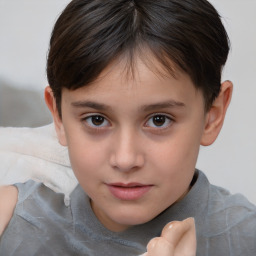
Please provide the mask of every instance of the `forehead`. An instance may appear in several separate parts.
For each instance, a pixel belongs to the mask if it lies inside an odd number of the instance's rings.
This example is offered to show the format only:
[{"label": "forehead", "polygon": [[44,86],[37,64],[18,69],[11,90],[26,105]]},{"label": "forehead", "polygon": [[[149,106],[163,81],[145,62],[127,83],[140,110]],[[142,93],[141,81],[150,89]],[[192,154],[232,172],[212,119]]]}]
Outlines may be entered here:
[{"label": "forehead", "polygon": [[132,66],[129,63],[126,58],[120,58],[107,66],[95,81],[88,85],[72,91],[65,89],[63,91],[63,95],[66,102],[72,103],[86,100],[90,100],[101,103],[105,103],[114,107],[125,104],[142,105],[153,104],[166,101],[183,102],[187,104],[192,104],[192,102],[198,93],[201,99],[201,94],[195,87],[188,74],[184,73],[173,65],[172,68],[174,75],[167,72],[159,62],[155,59],[151,57],[150,62],[146,62],[141,58],[136,58]]},{"label": "forehead", "polygon": [[143,48],[139,47],[135,48],[133,53],[127,52],[123,53],[117,58],[111,61],[107,66],[95,80],[96,82],[102,79],[106,76],[110,74],[113,76],[115,74],[126,81],[135,82],[141,80],[145,73],[149,72],[158,77],[160,80],[167,77],[173,77],[175,78],[184,73],[174,62],[169,59],[164,55],[162,60],[160,61],[151,50],[147,46],[143,46]]}]

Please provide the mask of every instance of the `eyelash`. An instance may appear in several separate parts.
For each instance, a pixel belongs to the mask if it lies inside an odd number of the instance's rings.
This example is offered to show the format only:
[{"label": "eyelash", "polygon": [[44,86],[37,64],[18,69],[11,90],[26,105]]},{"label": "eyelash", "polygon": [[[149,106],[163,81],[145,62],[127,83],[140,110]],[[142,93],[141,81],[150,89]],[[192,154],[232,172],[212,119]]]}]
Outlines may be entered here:
[{"label": "eyelash", "polygon": [[[145,124],[146,127],[148,128],[152,128],[156,130],[163,130],[169,128],[172,124],[174,120],[173,118],[168,115],[161,113],[156,113],[152,115],[147,119],[147,120]],[[155,118],[158,117],[164,118],[164,125],[162,125],[158,126],[154,124],[150,125],[149,124],[148,126],[149,122],[154,123],[153,118]]]},{"label": "eyelash", "polygon": [[[108,121],[106,117],[105,117],[101,114],[92,114],[94,115],[89,115],[81,119],[82,122],[85,122],[88,127],[95,130],[101,130],[107,127],[111,126],[110,122]],[[93,120],[91,119],[96,118],[97,118],[97,117],[102,119],[103,120],[103,124],[98,125],[94,124],[93,125]],[[107,122],[107,126],[106,124]]]},{"label": "eyelash", "polygon": [[[155,113],[148,118],[144,125],[149,129],[162,130],[169,128],[172,124],[174,120],[173,118],[168,115],[161,113]],[[89,115],[81,119],[82,122],[85,122],[88,127],[96,131],[97,130],[99,131],[111,126],[110,122],[108,121],[106,117],[105,117],[101,114],[91,114],[93,115]],[[164,118],[164,125],[159,125],[159,126],[153,123],[154,122],[153,118],[158,118],[156,117]],[[94,124],[93,123],[93,118],[100,118],[103,123],[98,125]],[[151,123],[150,125],[148,124]]]}]

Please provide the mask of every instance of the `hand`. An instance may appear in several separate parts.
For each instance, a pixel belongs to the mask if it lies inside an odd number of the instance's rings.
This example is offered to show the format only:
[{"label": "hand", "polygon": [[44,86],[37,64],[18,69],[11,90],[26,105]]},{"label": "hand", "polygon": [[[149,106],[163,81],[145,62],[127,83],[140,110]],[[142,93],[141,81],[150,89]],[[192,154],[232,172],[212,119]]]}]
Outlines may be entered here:
[{"label": "hand", "polygon": [[188,219],[181,221],[174,221],[167,224],[163,229],[161,236],[154,238],[148,243],[147,248],[147,252],[143,256],[196,256],[196,233],[194,219],[189,217]]}]

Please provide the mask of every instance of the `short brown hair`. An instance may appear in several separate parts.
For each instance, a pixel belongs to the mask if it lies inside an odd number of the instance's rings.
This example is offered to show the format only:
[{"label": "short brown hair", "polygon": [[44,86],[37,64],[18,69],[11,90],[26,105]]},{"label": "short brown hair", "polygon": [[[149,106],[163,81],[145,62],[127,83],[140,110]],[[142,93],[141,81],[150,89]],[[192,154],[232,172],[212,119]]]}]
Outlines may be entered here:
[{"label": "short brown hair", "polygon": [[47,71],[48,81],[56,99],[58,109],[61,116],[61,94],[62,88],[73,90],[87,85],[96,79],[103,70],[114,60],[123,54],[128,54],[132,63],[136,49],[142,45],[147,46],[158,60],[171,72],[170,60],[190,76],[196,88],[202,90],[205,100],[205,106],[207,110],[220,92],[221,72],[227,58],[229,50],[229,40],[225,29],[218,13],[212,5],[206,0],[106,0],[73,0],[64,10],[58,19],[53,30],[50,43],[47,65]]}]

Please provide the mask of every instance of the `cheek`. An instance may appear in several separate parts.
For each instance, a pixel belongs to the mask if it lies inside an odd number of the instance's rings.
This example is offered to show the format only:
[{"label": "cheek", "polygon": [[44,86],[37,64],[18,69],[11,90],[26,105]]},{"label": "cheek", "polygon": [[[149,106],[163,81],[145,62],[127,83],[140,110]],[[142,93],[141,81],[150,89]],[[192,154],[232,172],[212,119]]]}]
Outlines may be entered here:
[{"label": "cheek", "polygon": [[158,151],[158,158],[159,162],[155,169],[158,169],[155,179],[159,188],[159,191],[161,191],[161,201],[165,201],[167,207],[183,197],[187,193],[188,189],[193,177],[195,169],[195,165],[197,157],[197,149],[195,148],[191,149],[190,147],[185,148],[173,147],[173,149],[166,147],[166,151],[162,154]]},{"label": "cheek", "polygon": [[151,152],[151,158],[154,163],[154,169],[157,170],[157,179],[164,179],[169,182],[171,180],[174,187],[181,187],[176,190],[184,189],[190,182],[192,178],[194,172],[200,145],[200,138],[199,133],[195,135],[195,133],[191,134],[184,132],[180,131],[175,138],[173,137],[160,146],[154,148],[154,151]]},{"label": "cheek", "polygon": [[151,152],[151,157],[152,157],[160,164],[166,165],[167,169],[169,165],[169,168],[173,167],[180,168],[183,166],[185,167],[194,166],[197,158],[199,147],[200,146],[199,139],[195,139],[195,137],[191,136],[186,137],[182,133],[182,135],[170,140],[165,142],[164,144],[159,146],[159,145],[154,147],[154,151]]},{"label": "cheek", "polygon": [[105,162],[107,152],[106,151],[101,143],[94,143],[89,139],[82,136],[77,136],[76,138],[68,137],[68,144],[70,161],[74,172],[76,176],[81,184],[85,178],[88,180],[93,178],[104,165],[104,160]]}]

